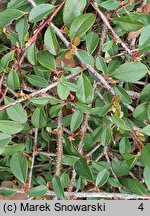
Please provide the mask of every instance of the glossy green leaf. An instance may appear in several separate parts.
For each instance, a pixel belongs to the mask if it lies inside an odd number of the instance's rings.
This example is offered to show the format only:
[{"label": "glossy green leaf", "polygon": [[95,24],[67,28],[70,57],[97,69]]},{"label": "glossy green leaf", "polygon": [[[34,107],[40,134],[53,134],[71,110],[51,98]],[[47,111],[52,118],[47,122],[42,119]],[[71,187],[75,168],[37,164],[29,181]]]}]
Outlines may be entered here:
[{"label": "glossy green leaf", "polygon": [[63,14],[63,20],[66,26],[69,27],[70,27],[70,26],[73,21],[77,16],[81,15],[81,14],[85,7],[87,2],[87,0],[77,1],[79,0],[67,0],[64,7]]},{"label": "glossy green leaf", "polygon": [[56,65],[54,56],[47,51],[40,51],[38,54],[38,62],[44,67],[50,70],[55,70],[56,69]]},{"label": "glossy green leaf", "polygon": [[[22,108],[21,104],[17,104],[15,105],[10,107],[6,109],[7,114],[11,120],[17,121],[23,123],[25,123],[27,120],[27,112]],[[5,96],[4,101],[5,101],[5,105],[9,104],[10,103],[14,102],[14,100],[10,98]]]},{"label": "glossy green leaf", "polygon": [[140,157],[140,161],[142,165],[146,167],[146,166],[150,168],[150,144],[146,144],[142,149],[141,156]]},{"label": "glossy green leaf", "polygon": [[20,42],[22,43],[20,44],[24,44],[26,36],[28,35],[28,29],[29,25],[28,24],[28,20],[26,18],[22,18],[17,22],[16,27],[16,32],[18,33]]},{"label": "glossy green leaf", "polygon": [[77,174],[81,177],[91,182],[93,182],[93,175],[91,170],[87,163],[86,159],[82,158],[81,158],[75,163],[74,168]]},{"label": "glossy green leaf", "polygon": [[36,108],[32,115],[31,120],[32,123],[35,128],[42,128],[46,126],[46,121],[47,123],[46,116],[44,109]]},{"label": "glossy green leaf", "polygon": [[78,110],[75,112],[74,113],[72,116],[70,126],[71,132],[77,131],[76,130],[81,124],[83,120],[83,114],[79,111]]},{"label": "glossy green leaf", "polygon": [[53,5],[49,4],[40,4],[36,6],[30,11],[29,16],[29,21],[35,23],[33,22],[37,22],[48,15],[53,11],[55,7]]},{"label": "glossy green leaf", "polygon": [[126,131],[129,131],[130,129],[125,123],[123,120],[116,116],[112,116],[112,118],[111,118],[113,123],[118,127],[120,127],[122,129]]},{"label": "glossy green leaf", "polygon": [[143,132],[143,133],[147,135],[148,136],[150,136],[150,125],[145,126],[142,130]]},{"label": "glossy green leaf", "polygon": [[37,63],[37,49],[35,44],[32,44],[28,49],[27,56],[29,61],[32,65],[36,65]]},{"label": "glossy green leaf", "polygon": [[120,180],[122,184],[128,188],[133,194],[142,195],[146,195],[147,193],[147,191],[145,187],[136,179],[133,179],[125,178]]},{"label": "glossy green leaf", "polygon": [[105,74],[108,74],[108,69],[106,63],[102,57],[100,56],[99,55],[96,59],[96,68],[101,71]]},{"label": "glossy green leaf", "polygon": [[14,57],[14,52],[12,51],[10,52],[9,52],[2,57],[1,60],[1,65],[4,69],[5,68],[9,65],[7,64],[12,61]]},{"label": "glossy green leaf", "polygon": [[4,146],[6,145],[11,141],[12,137],[10,135],[3,133],[0,132],[0,148],[6,147]]},{"label": "glossy green leaf", "polygon": [[23,153],[19,152],[15,154],[14,154],[11,159],[10,162],[10,167],[12,172],[18,179],[18,180],[24,184],[25,184],[28,176],[28,162],[26,157]]},{"label": "glossy green leaf", "polygon": [[16,194],[17,192],[18,191],[13,189],[7,188],[8,189],[4,188],[5,189],[1,188],[0,191],[0,195],[4,196],[5,197],[10,197]]},{"label": "glossy green leaf", "polygon": [[133,116],[136,120],[141,121],[145,120],[147,117],[147,110],[148,104],[147,103],[143,103],[139,105],[134,109],[133,114]]},{"label": "glossy green leaf", "polygon": [[18,133],[23,129],[23,125],[20,123],[15,121],[1,120],[0,121],[0,131],[2,131],[4,133],[9,134],[13,134]]},{"label": "glossy green leaf", "polygon": [[111,75],[114,77],[120,80],[127,82],[135,82],[141,79],[142,78],[148,73],[148,69],[143,63],[139,62],[129,62],[122,64],[119,68],[115,70],[115,72]]},{"label": "glossy green leaf", "polygon": [[63,100],[67,99],[67,97],[68,97],[70,92],[67,86],[62,83],[61,80],[60,81],[57,86],[57,90],[59,98]]},{"label": "glossy green leaf", "polygon": [[47,193],[48,189],[46,186],[42,185],[43,186],[37,186],[29,190],[27,193],[30,197],[39,197],[43,196]]},{"label": "glossy green leaf", "polygon": [[131,149],[131,145],[129,141],[129,139],[123,137],[120,141],[119,144],[119,151],[122,155],[126,153],[130,153]]},{"label": "glossy green leaf", "polygon": [[10,89],[15,90],[19,88],[20,84],[19,76],[18,76],[17,72],[16,72],[12,69],[9,74],[7,80],[7,84]]},{"label": "glossy green leaf", "polygon": [[102,7],[108,10],[114,10],[118,8],[119,4],[119,2],[115,0],[108,0],[106,1],[101,3],[101,7]]},{"label": "glossy green leaf", "polygon": [[61,109],[63,108],[63,104],[59,104],[52,106],[49,110],[49,114],[51,117],[52,118],[56,117]]},{"label": "glossy green leaf", "polygon": [[18,152],[23,152],[25,148],[25,145],[20,143],[21,144],[14,144],[14,143],[11,145],[6,145],[5,148],[0,149],[0,153],[5,156],[12,156]]},{"label": "glossy green leaf", "polygon": [[1,29],[12,23],[13,20],[16,20],[23,16],[25,13],[22,11],[15,9],[7,9],[1,12],[0,13],[0,27]]},{"label": "glossy green leaf", "polygon": [[96,181],[96,186],[99,187],[103,186],[107,181],[109,177],[110,173],[109,175],[109,171],[104,169],[105,170],[100,171],[97,176]]},{"label": "glossy green leaf", "polygon": [[125,89],[118,85],[116,85],[114,89],[115,89],[116,94],[121,96],[121,100],[123,103],[130,104],[132,103],[132,99],[131,98],[125,90]]},{"label": "glossy green leaf", "polygon": [[140,36],[139,41],[139,48],[143,50],[144,52],[148,51],[149,53],[150,49],[150,25],[149,25],[145,27],[144,28]]},{"label": "glossy green leaf", "polygon": [[145,167],[144,170],[143,175],[145,183],[148,188],[149,191],[150,189],[150,168],[149,167]]},{"label": "glossy green leaf", "polygon": [[58,43],[54,30],[50,27],[48,28],[47,29],[44,36],[44,41],[45,45],[49,52],[53,55],[57,55],[58,51]]},{"label": "glossy green leaf", "polygon": [[148,102],[149,101],[150,103],[150,84],[149,84],[145,85],[145,86],[142,91],[140,95],[140,99],[141,103]]},{"label": "glossy green leaf", "polygon": [[72,23],[70,27],[69,34],[71,40],[72,40],[76,37],[80,37],[79,38],[83,36],[91,27],[94,24],[95,20],[95,15],[90,13],[86,13],[86,14],[81,15],[75,18]]},{"label": "glossy green leaf", "polygon": [[31,75],[33,74],[26,76],[27,79],[29,83],[33,85],[33,86],[40,87],[47,87],[49,84],[47,80],[42,77],[35,75]]},{"label": "glossy green leaf", "polygon": [[92,102],[94,98],[94,92],[91,84],[88,78],[83,74],[78,78],[77,85],[78,89],[76,93],[76,95],[78,99],[80,102],[89,104],[92,103]]},{"label": "glossy green leaf", "polygon": [[89,54],[92,54],[95,50],[96,49],[99,42],[99,37],[97,33],[93,32],[89,32],[86,37],[86,47]]},{"label": "glossy green leaf", "polygon": [[60,198],[61,200],[65,200],[66,198],[64,194],[63,188],[59,177],[58,176],[54,176],[52,180],[52,185],[53,189],[59,199]]},{"label": "glossy green leaf", "polygon": [[78,50],[78,53],[81,59],[83,64],[88,64],[92,66],[93,68],[94,66],[94,60],[93,56],[89,54],[89,53],[84,50]]}]

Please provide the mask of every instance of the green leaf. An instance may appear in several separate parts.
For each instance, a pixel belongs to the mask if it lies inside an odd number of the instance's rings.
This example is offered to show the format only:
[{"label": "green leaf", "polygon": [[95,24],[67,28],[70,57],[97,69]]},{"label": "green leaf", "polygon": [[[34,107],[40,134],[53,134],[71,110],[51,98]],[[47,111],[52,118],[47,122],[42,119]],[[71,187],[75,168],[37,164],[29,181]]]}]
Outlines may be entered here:
[{"label": "green leaf", "polygon": [[94,98],[94,92],[91,84],[88,78],[83,74],[78,78],[77,85],[78,89],[76,93],[76,95],[78,99],[80,102],[89,104],[92,103],[92,102]]},{"label": "green leaf", "polygon": [[47,122],[46,117],[46,115],[44,109],[36,108],[32,115],[31,120],[32,123],[35,128],[41,128],[45,127]]},{"label": "green leaf", "polygon": [[33,22],[37,22],[46,17],[53,11],[55,7],[53,5],[49,4],[40,4],[36,6],[30,11],[29,16],[29,21],[35,23]]},{"label": "green leaf", "polygon": [[17,144],[7,145],[4,147],[6,148],[0,149],[1,154],[5,156],[12,156],[18,152],[23,152],[25,148],[25,145],[20,143],[21,144]]},{"label": "green leaf", "polygon": [[19,10],[15,9],[14,9],[10,8],[12,9],[7,9],[1,12],[0,13],[0,27],[1,29],[12,23],[13,20],[16,20],[23,16],[25,13]]},{"label": "green leaf", "polygon": [[[10,107],[6,109],[7,114],[11,120],[17,121],[23,123],[27,122],[27,112],[22,108],[21,104],[17,104],[15,105]],[[8,103],[14,102],[14,100],[10,98],[5,96],[4,101],[5,101],[5,105],[10,104]]]},{"label": "green leaf", "polygon": [[90,110],[91,110],[89,106],[83,103],[77,102],[75,104],[79,111],[83,113],[90,114]]},{"label": "green leaf", "polygon": [[61,109],[62,109],[64,105],[62,104],[58,104],[53,106],[49,109],[49,114],[51,117],[52,118],[56,117]]},{"label": "green leaf", "polygon": [[31,98],[30,101],[35,105],[40,107],[44,106],[48,104],[50,100],[50,97],[38,97],[36,98]]},{"label": "green leaf", "polygon": [[88,64],[92,66],[93,68],[94,66],[94,61],[95,63],[93,56],[89,54],[89,53],[84,50],[78,50],[78,53],[81,59],[83,64]]},{"label": "green leaf", "polygon": [[10,135],[3,133],[0,132],[0,148],[6,147],[4,146],[6,145],[11,141],[12,137]]},{"label": "green leaf", "polygon": [[113,123],[118,127],[120,127],[122,129],[126,131],[129,131],[130,129],[125,123],[123,120],[116,116],[112,116],[112,118],[111,118]]},{"label": "green leaf", "polygon": [[122,176],[130,174],[129,173],[129,168],[127,164],[126,165],[126,161],[121,161],[116,158],[115,157],[112,161],[112,167],[114,171],[117,175],[118,176]]},{"label": "green leaf", "polygon": [[43,196],[47,193],[48,189],[46,186],[42,185],[43,186],[37,186],[29,190],[27,193],[30,197],[39,197]]},{"label": "green leaf", "polygon": [[148,125],[142,129],[142,132],[148,136],[150,136],[150,125]]},{"label": "green leaf", "polygon": [[148,102],[149,101],[150,103],[150,84],[147,84],[143,89],[140,95],[140,99],[141,103]]},{"label": "green leaf", "polygon": [[36,65],[37,63],[37,49],[35,44],[33,43],[28,49],[27,56],[29,61],[32,65]]},{"label": "green leaf", "polygon": [[50,70],[55,70],[56,68],[56,64],[54,56],[47,51],[42,51],[38,52],[38,62],[44,67]]},{"label": "green leaf", "polygon": [[91,13],[87,13],[82,15],[81,15],[75,18],[72,23],[70,27],[69,34],[71,40],[72,40],[76,37],[80,37],[79,38],[83,36],[91,27],[94,24],[95,20],[95,15]]},{"label": "green leaf", "polygon": [[93,175],[91,170],[87,163],[86,159],[82,158],[81,158],[75,163],[74,168],[77,174],[83,178],[91,182],[93,182]]},{"label": "green leaf", "polygon": [[101,135],[101,142],[102,146],[105,146],[109,144],[112,139],[112,131],[111,127],[108,127],[104,128],[104,129]]},{"label": "green leaf", "polygon": [[7,197],[10,197],[16,194],[17,192],[17,190],[11,189],[7,188],[9,189],[5,189],[1,188],[0,191],[0,195]]},{"label": "green leaf", "polygon": [[133,194],[142,195],[142,196],[147,194],[147,191],[145,187],[136,179],[123,178],[119,180],[121,181],[120,182],[128,188]]},{"label": "green leaf", "polygon": [[22,152],[19,152],[14,155],[12,157],[10,161],[10,167],[12,172],[18,179],[21,183],[25,184],[27,180],[28,172],[28,163],[27,159]]},{"label": "green leaf", "polygon": [[102,5],[100,6],[108,10],[114,10],[118,8],[119,4],[119,2],[115,0],[108,0],[104,2],[103,2],[99,5]]},{"label": "green leaf", "polygon": [[5,68],[7,67],[9,62],[13,60],[14,56],[14,52],[12,51],[10,52],[9,52],[6,54],[1,58],[1,65],[4,69]]},{"label": "green leaf", "polygon": [[76,160],[79,160],[79,157],[78,157],[71,155],[65,155],[62,160],[62,163],[65,165],[71,166],[76,165],[74,164],[78,161]]},{"label": "green leaf", "polygon": [[105,74],[108,74],[108,69],[106,64],[104,60],[101,56],[98,56],[96,59],[96,68],[101,71]]},{"label": "green leaf", "polygon": [[141,155],[140,158],[140,162],[143,166],[147,167],[146,166],[150,168],[150,144],[146,144],[142,149]]},{"label": "green leaf", "polygon": [[65,85],[61,82],[61,78],[57,86],[57,91],[59,98],[63,100],[67,99],[67,97],[68,97],[70,92],[67,86]]},{"label": "green leaf", "polygon": [[120,80],[127,82],[135,82],[139,80],[143,77],[148,73],[148,69],[143,63],[139,62],[127,62],[123,64],[117,69],[115,71],[112,75],[114,77]]},{"label": "green leaf", "polygon": [[150,168],[149,167],[145,167],[144,170],[143,175],[145,183],[150,191]]},{"label": "green leaf", "polygon": [[130,145],[129,139],[123,137],[119,143],[119,151],[122,155],[126,153],[130,153],[131,149],[131,143]]},{"label": "green leaf", "polygon": [[54,176],[52,180],[52,186],[54,191],[59,199],[63,200],[67,199],[66,198],[64,194],[63,188],[59,177],[58,176]]},{"label": "green leaf", "polygon": [[144,26],[141,22],[137,21],[139,20],[139,14],[134,14],[132,13],[126,16],[123,16],[115,18],[113,21],[117,26],[120,26],[118,27],[128,32],[136,31],[140,29]]},{"label": "green leaf", "polygon": [[147,117],[147,109],[148,105],[147,107],[148,104],[147,103],[143,103],[141,104],[135,108],[133,112],[133,116],[136,120],[141,121],[145,120]]},{"label": "green leaf", "polygon": [[69,27],[70,27],[70,26],[73,21],[77,16],[81,15],[81,14],[85,7],[87,2],[87,0],[77,1],[79,0],[67,0],[64,7],[63,14],[63,20],[66,26]]},{"label": "green leaf", "polygon": [[121,100],[123,103],[130,104],[132,103],[132,99],[131,98],[125,90],[125,89],[118,85],[117,84],[114,88],[117,95],[121,96]]},{"label": "green leaf", "polygon": [[15,90],[19,88],[20,84],[19,76],[18,76],[17,72],[16,72],[12,69],[9,74],[7,80],[7,84],[10,89]]},{"label": "green leaf", "polygon": [[23,125],[20,123],[15,121],[1,120],[0,121],[0,129],[3,133],[10,134],[14,134],[18,133],[23,129]]},{"label": "green leaf", "polygon": [[93,32],[89,32],[86,37],[86,47],[89,54],[92,54],[95,50],[96,49],[99,42],[99,37],[97,33]]},{"label": "green leaf", "polygon": [[140,36],[139,41],[139,48],[143,50],[141,51],[147,52],[145,51],[150,52],[150,25],[149,25],[145,27],[144,28]]},{"label": "green leaf", "polygon": [[30,84],[37,87],[47,87],[49,84],[47,80],[42,77],[35,75],[31,75],[33,74],[26,76],[27,79]]},{"label": "green leaf", "polygon": [[110,175],[108,170],[104,169],[105,170],[100,171],[97,176],[96,181],[96,186],[99,187],[103,186],[107,181],[109,177],[109,175]]},{"label": "green leaf", "polygon": [[24,18],[21,18],[16,24],[16,32],[18,33],[19,39],[22,45],[23,43],[24,45],[25,39],[25,38],[28,34],[28,29],[29,25],[28,24],[28,20]]},{"label": "green leaf", "polygon": [[83,120],[83,114],[79,111],[77,110],[72,116],[70,126],[71,132],[77,131],[76,130],[81,124]]},{"label": "green leaf", "polygon": [[53,55],[57,55],[59,46],[58,47],[58,43],[54,30],[50,27],[48,27],[45,33],[44,37],[44,41],[45,45],[49,52]]},{"label": "green leaf", "polygon": [[70,182],[70,179],[68,175],[69,174],[63,173],[60,177],[61,184],[63,188],[67,188],[68,187]]},{"label": "green leaf", "polygon": [[101,117],[105,116],[109,111],[112,106],[112,104],[109,103],[105,104],[102,108],[101,106],[99,113],[97,114]]}]

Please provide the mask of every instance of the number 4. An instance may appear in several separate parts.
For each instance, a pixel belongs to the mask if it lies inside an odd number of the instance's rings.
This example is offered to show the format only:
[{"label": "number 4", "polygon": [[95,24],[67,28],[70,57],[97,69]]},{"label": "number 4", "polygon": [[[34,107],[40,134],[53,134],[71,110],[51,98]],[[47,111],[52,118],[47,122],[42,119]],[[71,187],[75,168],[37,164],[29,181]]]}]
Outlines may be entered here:
[{"label": "number 4", "polygon": [[143,203],[141,203],[138,208],[139,210],[143,211],[144,209]]}]

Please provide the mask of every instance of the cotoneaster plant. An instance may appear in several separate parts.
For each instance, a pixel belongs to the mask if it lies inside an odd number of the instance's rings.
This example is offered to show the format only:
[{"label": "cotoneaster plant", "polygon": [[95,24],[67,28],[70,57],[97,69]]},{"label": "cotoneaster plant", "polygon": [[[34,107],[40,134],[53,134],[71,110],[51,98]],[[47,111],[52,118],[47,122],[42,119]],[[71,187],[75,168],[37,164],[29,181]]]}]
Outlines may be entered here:
[{"label": "cotoneaster plant", "polygon": [[0,2],[0,100],[1,104],[0,109],[0,198],[11,197],[8,199],[25,199],[29,196],[36,199],[52,199],[56,196],[60,199],[77,199],[81,196],[85,199],[101,198],[118,199],[149,199],[150,187],[150,88],[149,80],[150,56],[150,21],[149,17],[150,1],[85,0],[68,0],[64,1],[56,0],[51,1],[45,0],[12,0]]}]

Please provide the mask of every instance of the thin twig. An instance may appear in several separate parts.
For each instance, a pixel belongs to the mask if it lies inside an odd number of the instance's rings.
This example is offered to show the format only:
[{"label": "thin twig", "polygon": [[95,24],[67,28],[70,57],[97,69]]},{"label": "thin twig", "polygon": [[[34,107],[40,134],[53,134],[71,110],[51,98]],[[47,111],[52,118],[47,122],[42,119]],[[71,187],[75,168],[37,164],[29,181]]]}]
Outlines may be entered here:
[{"label": "thin twig", "polygon": [[81,155],[83,152],[83,143],[85,134],[87,127],[88,121],[90,117],[87,113],[84,118],[83,122],[81,126],[80,133],[80,140],[78,144],[78,150]]},{"label": "thin twig", "polygon": [[62,118],[62,111],[60,111],[58,115],[58,120],[57,135],[57,146],[56,161],[56,167],[55,174],[56,176],[60,176],[61,172],[61,163],[63,152],[63,133]]},{"label": "thin twig", "polygon": [[[48,17],[49,18],[45,20],[34,32],[34,34],[29,40],[26,44],[27,48],[29,46],[36,41],[38,35],[48,23],[49,25],[53,19],[57,14],[63,6],[65,2],[64,0],[63,2],[62,2],[57,6],[55,10],[52,14],[52,15]],[[34,6],[36,6],[35,2],[34,4],[33,1],[30,0],[29,2]]]},{"label": "thin twig", "polygon": [[34,144],[32,158],[32,162],[29,174],[28,187],[31,188],[32,176],[34,164],[36,152],[37,146],[38,131],[37,127],[36,129],[35,127],[34,134]]},{"label": "thin twig", "polygon": [[111,26],[107,18],[106,17],[99,8],[97,3],[95,2],[93,3],[91,3],[93,7],[97,12],[100,16],[103,21],[107,27],[111,32],[113,36],[116,40],[117,42],[121,44],[121,45],[125,50],[126,51],[127,51],[130,56],[132,56],[132,52],[127,46],[115,32]]},{"label": "thin twig", "polygon": [[[37,92],[34,92],[28,95],[25,95],[28,97],[21,98],[10,103],[6,105],[0,107],[0,111],[2,111],[10,107],[22,102],[32,98],[46,92],[50,90],[58,85],[58,82],[55,82],[46,87],[36,91]],[[69,79],[74,77],[78,75],[76,74],[71,74],[67,76],[66,79]]]}]

